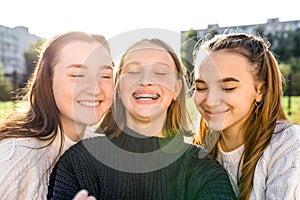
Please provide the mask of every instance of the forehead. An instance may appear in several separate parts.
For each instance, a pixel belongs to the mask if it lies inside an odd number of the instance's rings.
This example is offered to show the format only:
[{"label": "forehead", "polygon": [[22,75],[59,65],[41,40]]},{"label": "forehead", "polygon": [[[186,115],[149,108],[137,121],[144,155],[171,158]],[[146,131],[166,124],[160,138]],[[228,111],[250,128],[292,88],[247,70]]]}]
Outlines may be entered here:
[{"label": "forehead", "polygon": [[223,50],[219,51],[213,52],[207,55],[200,65],[200,66],[196,72],[196,78],[202,77],[203,78],[207,80],[211,80],[222,79],[228,77],[236,77],[240,79],[249,79],[251,80],[252,75],[250,72],[251,67],[249,62],[248,62],[247,58],[237,53],[233,52],[221,51]]},{"label": "forehead", "polygon": [[125,64],[135,63],[143,65],[158,63],[165,63],[165,64],[170,66],[175,67],[175,63],[172,57],[169,52],[161,47],[153,45],[149,45],[145,46],[144,45],[142,46],[138,46],[129,51],[125,57],[124,58],[124,64],[127,65]]},{"label": "forehead", "polygon": [[72,41],[63,46],[63,48],[59,51],[58,56],[58,62],[66,64],[71,63],[69,62],[76,63],[84,63],[89,64],[89,62],[110,62],[110,57],[109,53],[106,48],[99,43],[95,42],[91,43],[83,41]]}]

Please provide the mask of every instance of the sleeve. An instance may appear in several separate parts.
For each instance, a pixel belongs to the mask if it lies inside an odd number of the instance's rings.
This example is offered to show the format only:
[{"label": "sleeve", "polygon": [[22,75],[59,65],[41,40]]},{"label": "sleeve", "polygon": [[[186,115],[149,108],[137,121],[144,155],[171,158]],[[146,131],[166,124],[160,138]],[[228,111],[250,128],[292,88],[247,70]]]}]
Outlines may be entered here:
[{"label": "sleeve", "polygon": [[300,199],[300,126],[296,126],[296,128],[291,127],[277,137],[275,143],[271,149],[269,165],[268,170],[268,175],[266,185],[266,199]]},{"label": "sleeve", "polygon": [[17,199],[41,199],[45,195],[47,187],[46,184],[47,182],[44,178],[43,174],[46,170],[46,164],[43,158],[43,149],[30,148],[27,144],[33,144],[30,139],[18,138],[10,138],[0,141],[0,170],[0,181],[1,185],[0,189],[1,199],[8,199],[12,200]]},{"label": "sleeve", "polygon": [[72,151],[72,147],[64,153],[56,164],[50,176],[50,178],[48,190],[47,199],[53,199],[51,200],[60,199],[70,199],[70,200],[74,198],[78,191],[80,191],[80,187],[76,177],[76,175],[74,171],[72,165],[73,167]]}]

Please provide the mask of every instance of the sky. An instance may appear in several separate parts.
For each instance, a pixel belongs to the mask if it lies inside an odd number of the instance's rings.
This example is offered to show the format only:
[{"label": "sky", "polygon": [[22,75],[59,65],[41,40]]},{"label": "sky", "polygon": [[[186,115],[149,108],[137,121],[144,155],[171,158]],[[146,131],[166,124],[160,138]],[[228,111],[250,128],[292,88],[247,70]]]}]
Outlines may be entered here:
[{"label": "sky", "polygon": [[295,0],[274,1],[266,0],[251,0],[247,1],[237,0],[169,0],[153,0],[149,1],[141,0],[58,0],[6,0],[0,2],[0,25],[9,27],[22,26],[28,27],[30,33],[48,39],[62,32],[76,30],[102,34],[107,38],[111,38],[123,33],[134,30],[147,28],[164,29],[176,32],[185,31],[191,29],[206,29],[209,24],[217,24],[221,27],[266,23],[268,18],[277,18],[281,21],[300,20],[300,15],[299,8]]}]

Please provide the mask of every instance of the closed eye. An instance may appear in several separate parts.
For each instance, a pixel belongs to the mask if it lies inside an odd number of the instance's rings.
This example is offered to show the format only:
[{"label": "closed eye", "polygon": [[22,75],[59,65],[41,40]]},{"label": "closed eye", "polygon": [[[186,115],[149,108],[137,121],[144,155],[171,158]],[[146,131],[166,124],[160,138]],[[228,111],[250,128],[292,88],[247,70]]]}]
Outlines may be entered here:
[{"label": "closed eye", "polygon": [[166,75],[168,73],[160,72],[155,72],[155,74],[160,75]]},{"label": "closed eye", "polygon": [[131,74],[137,74],[141,72],[137,71],[129,71],[126,73]]},{"label": "closed eye", "polygon": [[110,79],[112,78],[112,76],[108,74],[103,74],[101,77],[101,78]]},{"label": "closed eye", "polygon": [[233,87],[229,88],[222,88],[222,90],[227,91],[234,91],[232,90],[236,89],[236,87]]},{"label": "closed eye", "polygon": [[86,77],[84,75],[80,74],[73,74],[69,76],[71,76],[71,77],[75,78]]},{"label": "closed eye", "polygon": [[198,91],[204,91],[208,89],[207,87],[196,87],[195,90]]}]

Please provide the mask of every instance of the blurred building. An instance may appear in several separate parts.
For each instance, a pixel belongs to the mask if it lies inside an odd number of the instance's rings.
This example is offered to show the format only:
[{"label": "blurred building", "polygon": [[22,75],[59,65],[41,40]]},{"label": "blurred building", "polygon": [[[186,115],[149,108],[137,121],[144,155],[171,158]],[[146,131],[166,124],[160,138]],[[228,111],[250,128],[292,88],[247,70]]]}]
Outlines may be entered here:
[{"label": "blurred building", "polygon": [[[293,31],[300,27],[300,20],[287,21],[283,21],[283,22],[279,21],[279,18],[271,18],[267,20],[267,23],[260,24],[244,25],[240,25],[224,27],[219,27],[218,24],[209,24],[207,28],[206,29],[202,29],[196,30],[194,31],[197,31],[198,38],[201,38],[207,35],[214,33],[222,34],[223,33],[236,33],[241,32],[251,34],[255,32],[259,32],[264,34],[265,35],[270,34],[274,34],[279,31]],[[188,30],[186,31],[181,31],[181,35],[183,38],[183,36]]]},{"label": "blurred building", "polygon": [[12,28],[0,25],[0,63],[3,67],[3,71],[5,75],[10,76],[15,73],[19,74],[23,74],[26,69],[26,66],[24,54],[29,48],[31,43],[33,43],[42,38],[32,34],[28,33],[28,28],[23,26],[19,26]]}]

